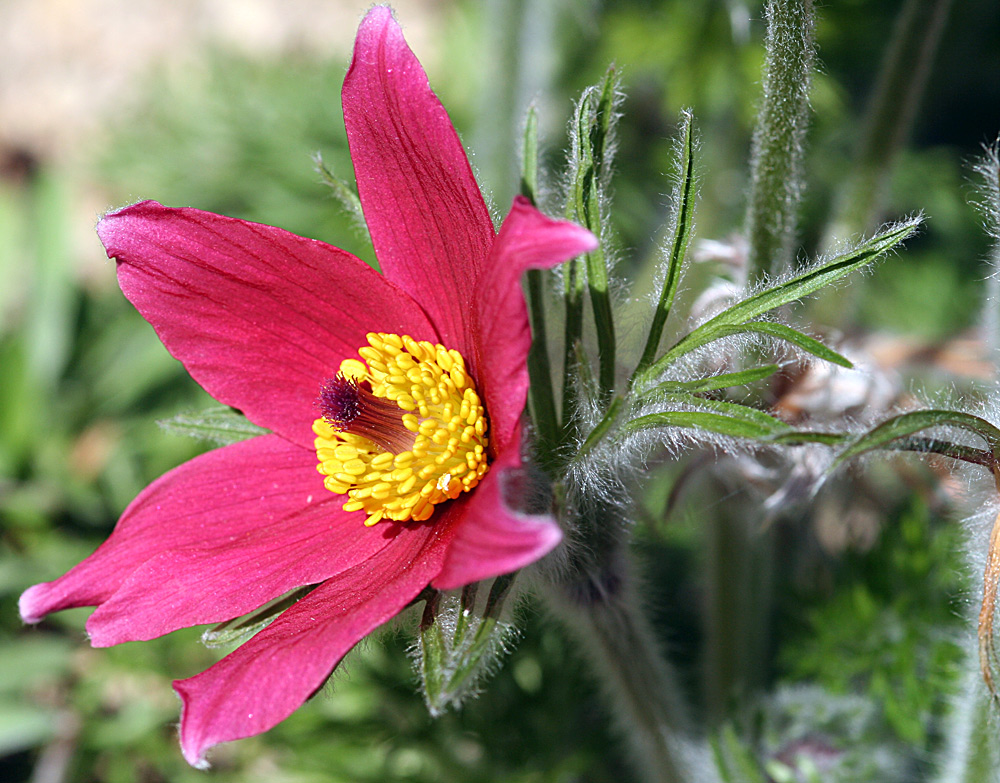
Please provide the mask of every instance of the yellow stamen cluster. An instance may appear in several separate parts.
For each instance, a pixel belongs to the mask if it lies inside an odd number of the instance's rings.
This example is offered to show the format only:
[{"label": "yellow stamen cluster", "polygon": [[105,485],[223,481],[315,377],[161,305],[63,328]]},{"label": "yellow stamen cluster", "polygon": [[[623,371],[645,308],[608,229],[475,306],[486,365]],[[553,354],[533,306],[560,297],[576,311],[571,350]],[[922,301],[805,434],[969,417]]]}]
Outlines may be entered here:
[{"label": "yellow stamen cluster", "polygon": [[[326,489],[349,496],[342,507],[347,511],[365,511],[367,527],[385,520],[424,521],[433,514],[435,505],[474,488],[487,471],[487,419],[460,352],[404,335],[368,333],[368,345],[357,351],[363,360],[344,359],[336,380],[351,398],[351,420],[339,420],[328,411],[314,422],[315,446]],[[402,427],[386,425],[386,410],[392,418],[396,409]],[[351,430],[372,432],[377,430],[379,444]],[[366,414],[366,402],[370,411],[376,408],[380,416]]]}]

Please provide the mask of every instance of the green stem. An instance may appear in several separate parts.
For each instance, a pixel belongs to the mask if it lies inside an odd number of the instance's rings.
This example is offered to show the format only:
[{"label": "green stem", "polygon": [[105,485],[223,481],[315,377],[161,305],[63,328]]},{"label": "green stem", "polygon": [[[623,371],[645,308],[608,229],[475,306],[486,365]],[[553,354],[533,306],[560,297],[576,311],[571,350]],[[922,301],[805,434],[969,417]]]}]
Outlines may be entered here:
[{"label": "green stem", "polygon": [[692,779],[680,749],[690,728],[676,673],[660,653],[649,625],[639,609],[639,602],[630,578],[627,556],[620,547],[613,558],[599,558],[605,568],[584,573],[576,570],[577,578],[550,583],[546,596],[548,605],[580,643],[580,651],[592,668],[595,679],[604,691],[608,708],[614,714],[623,737],[631,749],[631,758],[643,783],[679,783]]},{"label": "green stem", "polygon": [[776,537],[773,529],[758,531],[752,528],[752,523],[741,516],[717,514],[710,520],[707,528],[708,544],[705,626],[705,700],[709,721],[717,726],[732,717],[731,710],[736,698],[752,694],[762,686],[768,666],[768,630],[771,624]]},{"label": "green stem", "polygon": [[767,57],[763,82],[763,98],[753,139],[751,186],[746,225],[749,248],[749,264],[752,275],[767,272],[779,274],[791,269],[796,232],[798,207],[803,189],[802,163],[809,115],[809,92],[815,51],[814,34],[814,13],[812,0],[769,0],[766,12],[768,24],[766,42]]}]

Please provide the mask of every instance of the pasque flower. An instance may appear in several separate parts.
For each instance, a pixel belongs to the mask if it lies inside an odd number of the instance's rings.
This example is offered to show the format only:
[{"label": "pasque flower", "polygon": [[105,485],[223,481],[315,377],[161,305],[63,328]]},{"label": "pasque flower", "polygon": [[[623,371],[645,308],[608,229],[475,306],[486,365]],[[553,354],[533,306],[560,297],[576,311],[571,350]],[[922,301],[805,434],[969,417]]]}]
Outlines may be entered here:
[{"label": "pasque flower", "polygon": [[363,19],[343,91],[343,108],[362,206],[382,275],[345,251],[274,228],[190,209],[171,209],[147,200],[102,218],[97,231],[116,264],[121,288],[171,352],[209,393],[272,432],[207,453],[167,473],[144,490],[126,510],[111,536],[95,553],[58,579],[29,588],[20,599],[21,617],[32,623],[61,608],[97,606],[86,626],[93,645],[101,647],[240,616],[300,586],[318,585],[254,637],[200,675],[174,683],[183,703],[180,737],[185,758],[199,766],[209,746],[266,731],[301,705],[360,638],[401,611],[427,584],[446,590],[523,567],[548,553],[561,539],[553,518],[519,512],[507,504],[505,481],[520,467],[520,417],[525,403],[530,335],[520,280],[523,270],[551,266],[595,247],[594,236],[573,224],[548,219],[519,198],[496,233],[459,139],[388,8],[376,7]]}]

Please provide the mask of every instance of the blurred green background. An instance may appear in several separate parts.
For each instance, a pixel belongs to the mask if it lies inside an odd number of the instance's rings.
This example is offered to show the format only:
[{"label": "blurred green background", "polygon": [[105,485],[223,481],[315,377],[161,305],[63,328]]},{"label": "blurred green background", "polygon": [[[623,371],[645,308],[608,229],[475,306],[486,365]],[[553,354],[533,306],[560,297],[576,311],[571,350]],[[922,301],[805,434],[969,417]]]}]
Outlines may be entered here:
[{"label": "blurred green background", "polygon": [[[338,98],[354,31],[368,2],[72,2],[9,0],[0,6],[0,606],[0,781],[180,781],[206,778],[183,763],[176,741],[177,702],[168,683],[202,670],[218,656],[198,643],[199,630],[106,650],[90,650],[82,631],[87,610],[66,612],[26,629],[15,611],[20,591],[60,573],[97,547],[129,500],[150,480],[208,446],[161,431],[156,420],[211,405],[122,296],[92,227],[101,211],[145,197],[266,222],[370,256],[370,247],[322,184],[310,157],[318,151],[336,175],[352,179]],[[552,189],[557,185],[573,97],[616,62],[625,90],[613,220],[622,276],[642,280],[665,220],[674,124],[681,108],[693,108],[701,139],[697,237],[726,240],[742,227],[748,156],[763,57],[762,3],[733,0],[485,0],[403,0],[396,13],[461,134],[498,213],[504,213],[516,186],[516,138],[527,101],[537,101]],[[799,510],[759,685],[717,709],[703,708],[712,731],[732,726],[766,758],[808,737],[842,754],[837,780],[916,780],[932,766],[968,629],[969,597],[961,552],[963,536],[931,475],[917,467],[910,478],[875,476],[877,512],[860,535],[835,514],[825,538]],[[559,628],[533,603],[520,607],[521,640],[477,700],[435,722],[426,715],[409,661],[406,622],[356,649],[326,690],[271,733],[215,750],[213,776],[221,781],[628,781],[631,775],[592,682]],[[897,159],[882,209],[885,217],[926,210],[928,227],[902,254],[853,287],[850,306],[814,316],[852,334],[871,330],[947,353],[956,338],[975,337],[988,244],[973,208],[968,162],[1000,131],[1000,15],[993,0],[971,0],[952,7],[909,140]],[[846,0],[820,8],[819,51],[801,236],[806,253],[819,249],[830,229],[882,54],[902,2]],[[694,704],[702,704],[705,519],[726,513],[721,492],[702,491],[664,513],[675,470],[651,479],[637,528],[647,601],[664,645],[686,677]]]}]

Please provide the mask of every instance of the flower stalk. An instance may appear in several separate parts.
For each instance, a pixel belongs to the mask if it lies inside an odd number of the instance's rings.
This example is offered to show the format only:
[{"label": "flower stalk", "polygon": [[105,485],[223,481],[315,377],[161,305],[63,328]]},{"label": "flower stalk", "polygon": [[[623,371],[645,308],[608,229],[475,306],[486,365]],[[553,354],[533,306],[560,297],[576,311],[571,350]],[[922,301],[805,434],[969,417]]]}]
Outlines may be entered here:
[{"label": "flower stalk", "polygon": [[765,67],[762,102],[754,134],[751,164],[751,187],[746,222],[751,274],[783,274],[793,266],[793,243],[796,238],[799,205],[804,187],[803,176],[804,143],[809,121],[809,96],[815,51],[814,31],[815,17],[812,0],[768,0],[766,11],[767,26]]},{"label": "flower stalk", "polygon": [[683,783],[694,779],[686,761],[690,722],[675,670],[663,656],[642,611],[633,578],[619,504],[590,502],[573,526],[580,532],[580,546],[570,548],[570,561],[546,582],[543,595],[549,608],[580,643],[581,653],[588,661],[595,680],[604,692],[606,704],[615,718],[638,774],[645,783]]}]

